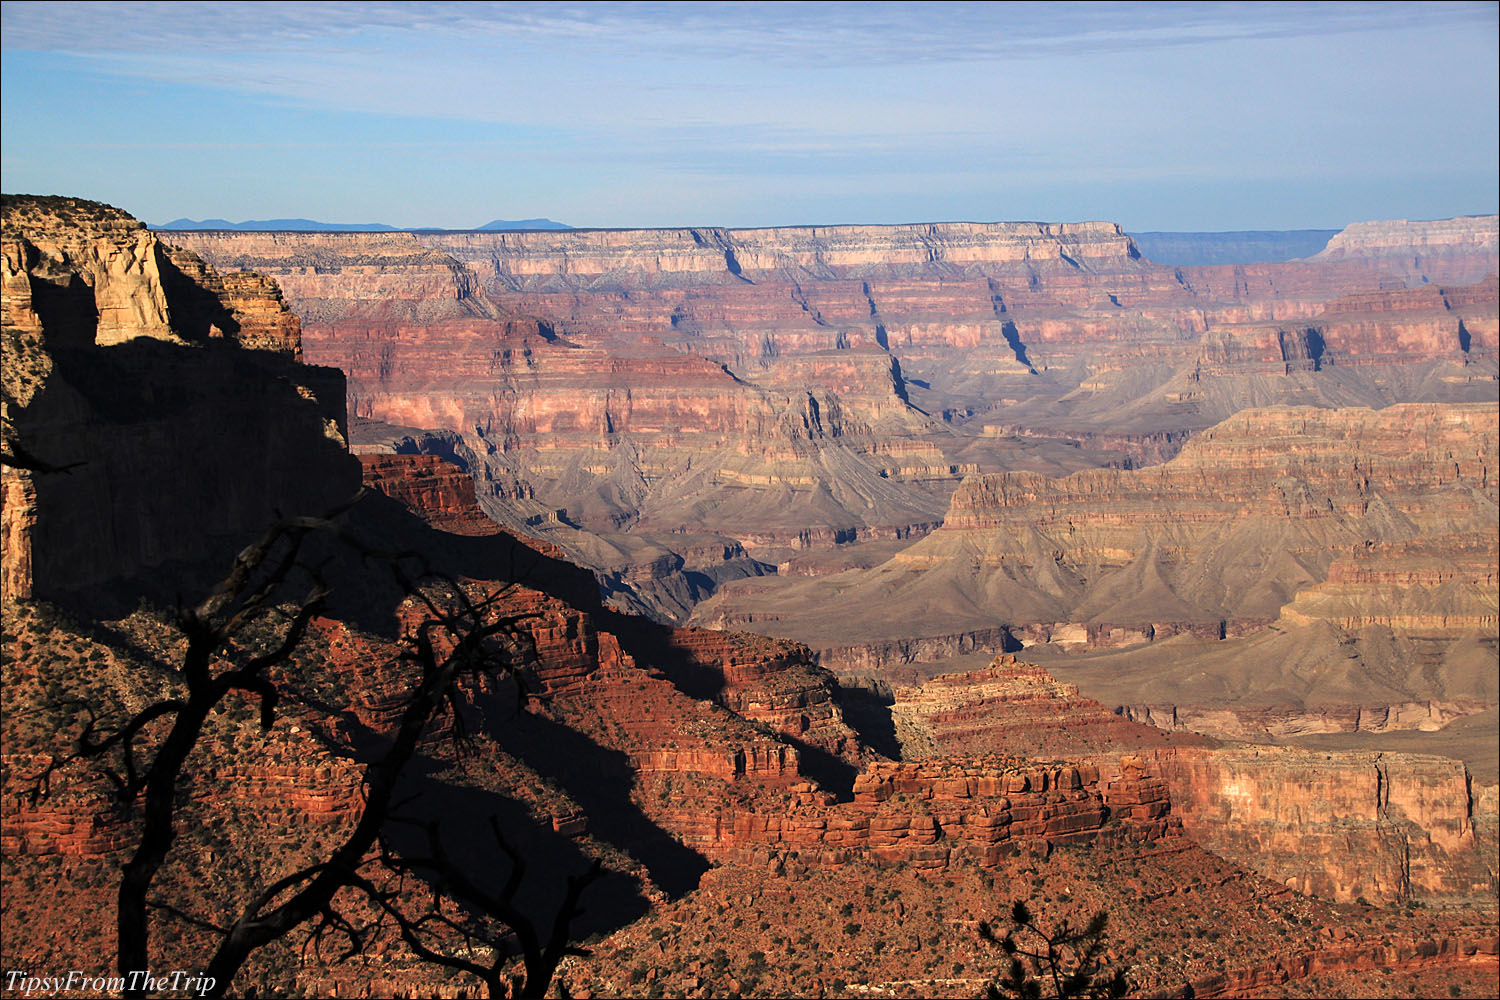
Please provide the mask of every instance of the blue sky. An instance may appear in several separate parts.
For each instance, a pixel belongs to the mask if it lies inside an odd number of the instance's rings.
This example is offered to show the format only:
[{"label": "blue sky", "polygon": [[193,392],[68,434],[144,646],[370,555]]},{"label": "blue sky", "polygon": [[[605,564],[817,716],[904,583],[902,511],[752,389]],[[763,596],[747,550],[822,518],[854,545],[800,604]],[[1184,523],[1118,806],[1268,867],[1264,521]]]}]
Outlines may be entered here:
[{"label": "blue sky", "polygon": [[758,225],[946,220],[1115,220],[1136,231],[1339,227],[1353,220],[1495,213],[1500,182],[1500,8],[1494,3],[1355,4],[769,4],[3,3],[0,167],[6,192],[70,193],[111,202],[145,219],[307,217],[330,221],[469,227],[497,218],[549,217],[578,226]]}]

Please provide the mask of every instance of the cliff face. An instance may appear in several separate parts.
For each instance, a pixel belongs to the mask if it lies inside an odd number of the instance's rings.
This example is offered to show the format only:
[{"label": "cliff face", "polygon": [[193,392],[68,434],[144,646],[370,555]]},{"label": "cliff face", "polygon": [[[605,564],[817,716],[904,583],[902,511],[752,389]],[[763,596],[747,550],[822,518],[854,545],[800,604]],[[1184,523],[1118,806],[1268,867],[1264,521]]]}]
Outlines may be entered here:
[{"label": "cliff face", "polygon": [[1482,538],[1462,534],[1434,535],[1407,542],[1378,544],[1372,542],[1331,562],[1326,581],[1300,590],[1294,599],[1281,609],[1280,618],[1295,627],[1325,620],[1350,631],[1377,625],[1421,636],[1454,637],[1466,634],[1494,634],[1500,621],[1497,617],[1497,569],[1494,549]]},{"label": "cliff face", "polygon": [[1464,765],[1444,758],[1399,754],[1332,754],[1262,747],[1250,749],[1176,750],[1159,764],[1170,788],[1174,810],[1185,830],[1205,847],[1302,892],[1343,901],[1364,897],[1377,901],[1443,897],[1482,897],[1492,892],[1493,858],[1476,836],[1474,808]]},{"label": "cliff face", "polygon": [[1341,296],[1293,322],[1280,321],[1230,324],[1211,327],[1204,335],[1195,379],[1253,373],[1275,375],[1377,365],[1407,366],[1415,359],[1450,359],[1463,367],[1441,377],[1457,382],[1482,376],[1483,366],[1495,358],[1497,283],[1492,275],[1472,285],[1445,287],[1430,285]]},{"label": "cliff face", "polygon": [[180,233],[172,237],[224,268],[271,268],[313,327],[349,318],[531,315],[569,337],[648,334],[676,347],[722,360],[741,372],[785,354],[876,345],[919,364],[934,351],[981,349],[988,360],[1030,352],[1018,374],[1042,361],[1055,369],[1065,358],[1084,357],[1108,367],[1108,357],[1184,358],[1183,346],[1212,324],[1305,317],[1342,294],[1427,283],[1472,284],[1498,268],[1494,219],[1352,226],[1310,261],[1230,267],[1170,268],[1145,260],[1118,227],[1108,223],[1053,225],[1026,223],[502,233]]},{"label": "cliff face", "polygon": [[60,595],[103,588],[172,562],[201,559],[215,551],[229,551],[270,522],[274,510],[313,512],[329,507],[357,487],[358,469],[347,454],[342,373],[298,364],[298,324],[272,282],[251,273],[223,278],[190,254],[165,247],[138,222],[109,207],[70,199],[6,198],[4,213],[5,448],[17,461],[5,464],[4,536],[7,542],[5,592],[12,597]]},{"label": "cliff face", "polygon": [[346,254],[351,246],[370,249],[380,263],[421,256],[423,250],[436,250],[507,286],[529,289],[650,286],[717,281],[729,283],[776,275],[811,278],[925,275],[944,268],[959,272],[994,265],[1032,264],[1070,267],[1128,266],[1139,254],[1116,224],[1096,222],[1058,225],[1035,223],[945,223],[892,226],[846,226],[740,229],[571,230],[567,231],[349,234],[341,233],[181,233],[185,245],[221,247],[215,252],[252,259],[281,253],[298,263],[322,263]]},{"label": "cliff face", "polygon": [[400,455],[375,453],[359,455],[365,483],[406,506],[437,528],[456,534],[473,535],[492,534],[497,524],[484,516],[477,504],[473,478],[452,463],[434,455]]},{"label": "cliff face", "polygon": [[[1457,259],[1493,250],[1500,241],[1500,229],[1494,216],[1480,217],[1475,216],[1433,221],[1410,221],[1406,220],[1354,223],[1329,239],[1327,246],[1312,259],[1333,261],[1363,258],[1396,258],[1419,266],[1422,260]],[[1483,274],[1476,274],[1469,280],[1478,280]]]},{"label": "cliff face", "polygon": [[709,857],[732,858],[767,851],[795,851],[829,867],[869,860],[917,869],[938,869],[966,865],[992,867],[1019,851],[1045,854],[1055,845],[1170,843],[1180,838],[1180,826],[1172,815],[1164,781],[1141,760],[1129,757],[1101,766],[1044,765],[992,755],[969,758],[955,755],[920,763],[874,763],[855,778],[852,802],[841,803],[807,782],[791,786],[789,799],[770,809],[714,803],[691,814],[666,820],[685,842]]},{"label": "cliff face", "polygon": [[905,756],[937,765],[973,748],[1058,755],[1112,773],[1150,774],[1168,790],[1160,813],[1206,849],[1299,892],[1331,900],[1481,899],[1493,889],[1494,790],[1471,794],[1471,775],[1460,761],[1425,755],[1311,751],[1272,747],[1225,747],[1189,733],[1169,734],[1125,719],[1031,664],[1001,656],[985,670],[942,675],[917,686],[896,686],[889,709]]},{"label": "cliff face", "polygon": [[1079,758],[1101,753],[1180,743],[1198,745],[1212,742],[1191,733],[1169,733],[1110,712],[1101,703],[1081,695],[1076,685],[1060,683],[1042,668],[1005,654],[982,670],[943,674],[919,685],[896,685],[892,690],[890,712],[904,759],[920,759],[936,755],[1003,750]]}]

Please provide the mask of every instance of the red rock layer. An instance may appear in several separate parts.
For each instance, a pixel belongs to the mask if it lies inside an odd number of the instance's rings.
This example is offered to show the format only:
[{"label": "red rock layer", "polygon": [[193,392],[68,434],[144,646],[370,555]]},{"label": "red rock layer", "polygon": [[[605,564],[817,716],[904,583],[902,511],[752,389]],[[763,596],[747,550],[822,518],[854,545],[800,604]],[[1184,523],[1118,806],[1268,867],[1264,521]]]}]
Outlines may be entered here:
[{"label": "red rock layer", "polygon": [[[1174,823],[1209,850],[1298,891],[1327,899],[1392,901],[1416,897],[1458,899],[1483,896],[1488,878],[1482,825],[1494,807],[1470,798],[1468,773],[1461,762],[1409,754],[1325,753],[1270,748],[1219,748],[1201,737],[1179,746],[1167,746],[1167,733],[1140,733],[1145,728],[1113,714],[1035,666],[1004,656],[986,670],[942,675],[916,687],[896,687],[892,711],[905,754],[939,770],[958,753],[1024,753],[1030,756],[1052,756],[1164,780]],[[1158,790],[1149,783],[1104,787],[1104,804],[1119,815],[1126,792],[1156,802]],[[1126,810],[1125,815],[1140,818],[1148,814]]]},{"label": "red rock layer", "polygon": [[405,505],[435,527],[450,533],[469,535],[495,534],[500,528],[478,508],[473,477],[439,456],[421,455],[361,454],[359,458],[362,466],[364,483]]},{"label": "red rock layer", "polygon": [[691,846],[711,857],[728,857],[749,849],[794,849],[825,864],[842,864],[857,857],[938,870],[963,857],[987,867],[1019,849],[1047,851],[1048,845],[1089,843],[1103,836],[1145,841],[1178,835],[1165,783],[1141,759],[1127,755],[1094,766],[1044,765],[1014,758],[952,756],[915,764],[877,763],[869,766],[855,779],[853,803],[837,803],[808,783],[791,787],[791,796],[778,810],[719,804],[695,814],[670,816],[664,820]]},{"label": "red rock layer", "polygon": [[31,801],[39,779],[53,761],[53,755],[7,754],[0,761],[4,771],[5,823],[0,832],[0,850],[7,855],[32,854],[100,855],[124,849],[134,843],[135,829],[119,816],[106,789],[60,780],[42,801]]},{"label": "red rock layer", "polygon": [[739,715],[766,725],[803,745],[858,759],[859,741],[844,722],[835,698],[835,687],[831,675],[815,665],[808,650],[800,644],[753,635],[700,629],[650,627],[622,615],[611,618],[611,626],[629,636],[637,655],[661,670],[686,692],[715,701]]},{"label": "red rock layer", "polygon": [[[1057,682],[1043,668],[1002,655],[984,670],[940,675],[918,686],[896,686],[892,712],[932,741],[931,754],[967,754],[999,751],[1037,755],[1085,756],[1106,751],[1163,745],[1173,739],[1169,734],[1108,711],[1100,702],[1081,696],[1076,685]],[[1210,742],[1192,734],[1181,734],[1191,743]],[[907,757],[916,751],[916,746],[904,747]]]},{"label": "red rock layer", "polygon": [[[56,756],[49,754],[6,754],[3,759],[5,810],[0,849],[7,856],[40,856],[99,857],[134,848],[139,834],[136,819],[124,811],[97,774],[87,775],[75,764],[51,772]],[[282,748],[276,757],[248,762],[236,762],[227,748],[209,743],[202,752],[218,759],[199,776],[187,797],[195,809],[211,809],[231,800],[238,807],[274,817],[281,829],[336,825],[356,815],[362,803],[362,770],[351,761],[329,758],[306,742],[292,738],[295,753]]]},{"label": "red rock layer", "polygon": [[1214,326],[1204,334],[1197,372],[1201,375],[1238,373],[1253,370],[1277,374],[1331,367],[1408,363],[1415,359],[1451,358],[1465,365],[1494,359],[1496,351],[1497,303],[1500,299],[1494,274],[1473,285],[1452,287],[1428,285],[1345,295],[1290,323],[1283,321]]}]

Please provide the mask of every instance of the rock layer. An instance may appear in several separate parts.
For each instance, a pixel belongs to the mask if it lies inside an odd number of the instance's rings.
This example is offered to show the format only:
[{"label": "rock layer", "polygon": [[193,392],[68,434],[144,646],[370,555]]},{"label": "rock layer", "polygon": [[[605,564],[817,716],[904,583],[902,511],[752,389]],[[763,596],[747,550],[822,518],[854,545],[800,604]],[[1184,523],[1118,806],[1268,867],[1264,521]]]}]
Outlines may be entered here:
[{"label": "rock layer", "polygon": [[1462,762],[1424,755],[1312,751],[1288,748],[1215,746],[1199,737],[1176,741],[1109,712],[1037,667],[1004,656],[985,670],[940,676],[914,687],[896,687],[892,711],[905,754],[945,760],[954,752],[1003,751],[1026,748],[1110,767],[1131,767],[1164,780],[1174,824],[1210,851],[1302,893],[1345,903],[1363,898],[1374,901],[1483,899],[1493,888],[1494,787],[1475,796],[1472,777]]},{"label": "rock layer", "polygon": [[1170,788],[1175,811],[1187,832],[1210,850],[1305,893],[1347,902],[1362,897],[1377,901],[1463,897],[1483,898],[1493,891],[1493,859],[1477,838],[1467,772],[1461,763],[1441,758],[1391,754],[1326,754],[1262,747],[1242,750],[1176,750],[1159,764]]}]

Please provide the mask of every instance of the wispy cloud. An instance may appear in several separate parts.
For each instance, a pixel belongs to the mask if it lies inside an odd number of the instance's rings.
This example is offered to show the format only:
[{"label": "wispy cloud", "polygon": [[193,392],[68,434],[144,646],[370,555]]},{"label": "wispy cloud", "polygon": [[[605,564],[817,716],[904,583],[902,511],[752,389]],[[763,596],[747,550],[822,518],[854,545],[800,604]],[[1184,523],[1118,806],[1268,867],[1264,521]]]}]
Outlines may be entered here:
[{"label": "wispy cloud", "polygon": [[1028,4],[942,3],[603,3],[566,4],[438,2],[154,3],[8,0],[4,5],[4,48],[77,53],[250,53],[333,43],[378,48],[396,35],[477,40],[504,45],[579,45],[591,49],[646,49],[654,57],[727,57],[808,65],[876,64],[1048,57],[1059,52],[1128,51],[1236,40],[1298,37],[1452,24],[1494,25],[1497,20],[1496,5],[1480,2],[1372,3],[1217,3],[1195,4],[1081,3]]}]

